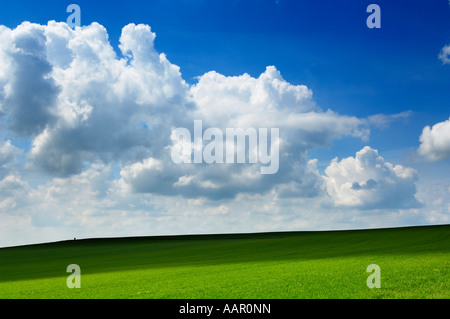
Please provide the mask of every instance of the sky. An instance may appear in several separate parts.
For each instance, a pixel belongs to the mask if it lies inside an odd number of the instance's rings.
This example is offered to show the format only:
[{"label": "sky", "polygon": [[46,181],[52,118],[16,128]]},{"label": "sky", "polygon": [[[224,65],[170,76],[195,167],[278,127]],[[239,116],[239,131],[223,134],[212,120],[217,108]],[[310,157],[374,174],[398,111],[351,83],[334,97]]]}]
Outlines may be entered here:
[{"label": "sky", "polygon": [[[79,238],[189,234],[377,228],[450,223],[450,5],[448,1],[336,1],[238,0],[72,1],[5,1],[0,2],[0,247]],[[226,129],[278,128],[279,140],[273,139],[279,154],[278,168],[274,174],[260,174],[265,163],[176,163],[171,155],[177,146],[173,133],[175,128],[186,128],[194,138],[187,146],[195,148],[194,123],[202,120],[203,131],[213,127],[225,134]],[[379,5],[380,28],[369,28],[367,7],[373,3]],[[80,5],[80,26],[70,26],[68,4]]]}]

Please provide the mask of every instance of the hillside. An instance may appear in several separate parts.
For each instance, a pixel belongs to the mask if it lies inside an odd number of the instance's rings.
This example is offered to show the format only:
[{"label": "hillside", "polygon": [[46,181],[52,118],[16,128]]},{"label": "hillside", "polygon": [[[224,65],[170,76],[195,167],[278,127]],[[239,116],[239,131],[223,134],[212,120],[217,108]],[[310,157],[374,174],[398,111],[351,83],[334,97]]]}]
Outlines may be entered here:
[{"label": "hillside", "polygon": [[[143,237],[75,240],[0,249],[0,298],[288,298],[450,298],[450,225],[383,229],[339,231],[290,232],[244,234]],[[69,289],[66,285],[66,267],[70,264],[78,264],[81,268],[82,289]],[[366,267],[374,263],[381,267],[382,289],[369,289],[366,285],[367,276]]]}]

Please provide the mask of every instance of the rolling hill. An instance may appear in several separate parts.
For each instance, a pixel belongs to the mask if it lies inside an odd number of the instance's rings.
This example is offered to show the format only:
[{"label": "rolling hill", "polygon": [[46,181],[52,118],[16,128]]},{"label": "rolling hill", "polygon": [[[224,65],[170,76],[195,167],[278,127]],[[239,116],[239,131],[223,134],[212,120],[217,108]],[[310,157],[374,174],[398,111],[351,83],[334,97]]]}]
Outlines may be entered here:
[{"label": "rolling hill", "polygon": [[[221,299],[276,298],[290,299],[303,298],[450,298],[450,225],[338,231],[284,232],[241,234],[201,235],[86,239],[4,248],[0,248],[0,298],[157,298],[162,299],[183,298],[217,298]],[[81,289],[69,289],[65,282],[69,275],[66,271],[68,264],[78,264],[81,269]],[[366,269],[369,264],[378,264],[381,270],[381,288],[368,289],[366,282],[369,274]]]}]

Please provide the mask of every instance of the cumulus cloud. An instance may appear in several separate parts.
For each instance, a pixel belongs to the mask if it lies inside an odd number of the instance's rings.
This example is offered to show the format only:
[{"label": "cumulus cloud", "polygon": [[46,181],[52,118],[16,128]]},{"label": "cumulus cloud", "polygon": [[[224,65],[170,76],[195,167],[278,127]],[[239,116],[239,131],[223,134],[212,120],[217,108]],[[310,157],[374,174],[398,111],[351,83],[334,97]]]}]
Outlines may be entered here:
[{"label": "cumulus cloud", "polygon": [[258,78],[245,74],[238,76],[225,76],[213,71],[200,76],[197,83],[189,89],[196,107],[189,113],[190,119],[202,119],[204,128],[211,127],[220,128],[224,133],[227,128],[279,128],[280,139],[279,141],[280,155],[278,172],[273,175],[260,175],[258,166],[228,165],[205,165],[193,167],[188,165],[183,174],[175,182],[177,188],[172,191],[194,194],[205,194],[215,198],[235,196],[239,192],[259,193],[269,191],[275,187],[285,195],[305,197],[316,196],[322,192],[322,182],[315,169],[314,165],[310,165],[307,156],[308,150],[317,147],[329,146],[333,140],[345,136],[353,136],[359,138],[366,138],[369,132],[365,121],[354,117],[340,115],[330,110],[323,111],[317,106],[312,97],[312,91],[304,85],[293,85],[284,80],[278,70],[273,66],[269,66]]},{"label": "cumulus cloud", "polygon": [[[388,116],[380,114],[364,119],[340,114],[316,105],[311,88],[287,82],[275,66],[268,66],[257,78],[249,75],[227,76],[212,71],[199,76],[196,83],[190,86],[183,80],[179,67],[171,63],[164,54],[156,51],[154,44],[156,36],[148,25],[129,24],[122,29],[118,50],[110,46],[107,30],[98,23],[72,29],[65,24],[50,21],[46,26],[25,22],[13,29],[0,26],[0,113],[3,134],[19,135],[30,141],[31,149],[24,153],[7,141],[0,145],[0,181],[5,185],[16,185],[10,189],[29,189],[29,202],[40,202],[38,198],[46,198],[46,204],[40,203],[33,216],[37,224],[44,225],[46,220],[58,224],[65,219],[56,213],[52,218],[46,211],[66,211],[70,205],[72,210],[90,211],[70,198],[76,193],[93,207],[104,210],[109,205],[126,209],[106,194],[129,194],[179,196],[195,201],[239,198],[243,194],[251,196],[265,194],[284,199],[313,198],[333,191],[332,183],[345,184],[333,171],[333,164],[327,169],[328,177],[323,179],[317,167],[317,160],[307,158],[310,149],[330,146],[334,140],[347,136],[367,140],[372,125],[384,126],[395,119],[409,116],[408,112]],[[171,160],[172,130],[177,127],[187,128],[193,134],[193,120],[203,120],[203,129],[214,127],[224,131],[228,128],[279,128],[279,171],[271,176],[260,174],[261,164],[176,164]],[[373,176],[367,172],[351,182],[350,193],[353,199],[343,200],[350,195],[341,190],[333,195],[338,205],[363,206],[383,204],[389,206],[388,192],[379,191],[382,186],[398,191],[404,186],[413,184],[415,175],[408,170],[382,162],[386,169]],[[27,170],[47,173],[50,179],[46,185],[39,185],[33,192],[13,167],[17,167],[17,157],[25,155]],[[414,193],[413,185],[404,195],[401,205],[414,204],[406,198]],[[102,208],[96,207],[95,199],[102,203]],[[64,208],[58,208],[62,202],[70,203]],[[369,194],[376,194],[377,198],[369,200]],[[393,186],[387,182],[394,179]]]},{"label": "cumulus cloud", "polygon": [[421,144],[418,150],[419,154],[425,157],[430,160],[441,160],[445,159],[450,158],[450,117],[449,120],[442,122],[436,124],[431,127],[429,126],[425,126],[420,137]]},{"label": "cumulus cloud", "polygon": [[[25,22],[14,29],[0,28],[0,55],[2,60],[0,105],[4,124],[11,132],[30,137],[32,148],[26,155],[26,167],[47,173],[51,176],[68,177],[81,173],[93,163],[99,162],[120,166],[121,181],[132,191],[192,197],[205,196],[218,199],[232,197],[241,192],[258,193],[268,191],[276,187],[286,196],[311,196],[322,193],[322,180],[306,157],[311,148],[329,146],[333,140],[346,136],[366,139],[369,133],[368,121],[319,108],[313,100],[312,92],[307,86],[288,83],[274,66],[270,66],[257,78],[245,74],[238,76],[225,76],[213,71],[198,77],[198,83],[189,87],[183,79],[178,66],[170,63],[164,54],[156,51],[154,45],[156,36],[147,25],[129,24],[122,29],[118,55],[110,44],[106,29],[97,23],[71,30],[66,24],[50,21],[46,26]],[[203,120],[204,128],[215,127],[224,130],[228,128],[280,128],[280,160],[278,173],[272,176],[259,174],[261,164],[243,165],[176,165],[170,160],[171,132],[176,127],[192,128],[193,120]]]},{"label": "cumulus cloud", "polygon": [[19,27],[13,30],[4,27],[0,28],[0,47],[4,50],[0,56],[4,59],[3,66],[7,72],[3,72],[3,95],[1,101],[3,112],[9,114],[9,124],[12,129],[19,134],[24,135],[36,134],[55,119],[52,110],[59,89],[51,76],[52,66],[46,58],[44,27],[26,22]]},{"label": "cumulus cloud", "polygon": [[[168,61],[165,55],[156,51],[154,47],[155,35],[149,26],[130,24],[123,28],[119,43],[120,55],[110,46],[106,29],[97,23],[80,28],[70,29],[67,24],[51,21],[45,26],[25,22],[12,30],[3,26],[0,30],[0,53],[3,67],[0,76],[2,87],[0,103],[4,121],[11,131],[31,136],[32,148],[27,154],[27,167],[43,171],[61,177],[75,176],[99,161],[106,165],[112,164],[120,166],[120,184],[130,192],[169,195],[181,195],[186,197],[231,198],[240,193],[262,193],[274,190],[282,197],[313,197],[324,193],[325,184],[316,167],[317,161],[308,159],[308,152],[311,148],[330,146],[333,140],[346,136],[367,139],[370,125],[384,125],[393,119],[408,116],[408,112],[390,116],[378,115],[365,119],[337,114],[331,110],[322,110],[314,101],[312,92],[307,86],[288,83],[274,66],[268,66],[258,78],[245,74],[238,76],[225,76],[213,71],[198,77],[198,82],[189,87],[182,78],[179,68]],[[275,175],[260,175],[258,164],[247,165],[209,164],[174,164],[170,158],[172,128],[181,126],[192,130],[193,120],[203,120],[204,127],[231,128],[280,128],[280,169]],[[351,192],[361,195],[379,188],[379,181],[369,178],[352,184]],[[329,192],[330,179],[326,184]]]},{"label": "cumulus cloud", "polygon": [[119,46],[123,56],[119,58],[109,43],[106,29],[96,23],[81,28],[71,29],[65,24],[52,21],[45,26],[24,22],[13,30],[1,27],[1,55],[4,59],[5,70],[1,80],[3,91],[0,101],[4,121],[11,131],[33,137],[32,148],[28,156],[30,163],[38,169],[60,176],[69,176],[82,171],[85,166],[97,160],[109,161],[136,161],[151,155],[157,155],[170,140],[170,127],[183,118],[183,112],[188,109],[187,88],[177,66],[171,64],[164,55],[157,53],[153,46],[155,35],[148,26],[130,24],[123,28]]},{"label": "cumulus cloud", "polygon": [[[198,82],[190,89],[197,106],[194,112],[194,117],[203,119],[210,125],[216,127],[280,127],[295,134],[296,138],[285,141],[303,144],[305,148],[325,144],[332,139],[345,135],[360,137],[368,135],[367,127],[363,125],[363,121],[355,117],[341,116],[329,110],[324,112],[317,106],[312,97],[312,91],[304,85],[293,85],[284,80],[278,70],[273,66],[268,66],[265,71],[258,78],[254,78],[247,74],[239,76],[225,76],[213,71],[209,72],[198,78]],[[330,122],[336,123],[334,127],[330,128]]]},{"label": "cumulus cloud", "polygon": [[[323,111],[317,106],[312,98],[312,91],[303,85],[293,85],[285,81],[278,70],[274,66],[269,66],[257,79],[247,74],[239,76],[225,76],[212,71],[200,76],[197,83],[190,88],[191,97],[195,107],[185,114],[190,121],[187,127],[193,137],[193,120],[202,120],[203,129],[211,127],[217,128],[225,134],[227,128],[279,128],[280,136],[279,146],[280,150],[279,169],[275,175],[260,175],[260,164],[244,165],[218,164],[214,165],[202,164],[174,164],[166,154],[158,158],[149,158],[122,168],[121,177],[134,191],[164,194],[179,194],[189,197],[205,196],[216,199],[233,197],[240,193],[263,193],[276,188],[282,196],[291,196],[308,197],[317,196],[323,192],[322,181],[313,162],[308,162],[307,153],[311,148],[329,146],[334,139],[344,136],[367,137],[368,129],[365,121],[354,117],[340,115],[330,110]],[[252,151],[247,147],[246,152]]]},{"label": "cumulus cloud", "polygon": [[[369,147],[346,159],[332,161],[322,177],[317,160],[309,158],[310,150],[330,146],[336,138],[351,137],[367,141],[372,126],[384,128],[395,120],[409,117],[411,111],[390,115],[379,114],[363,119],[319,107],[315,102],[312,90],[306,86],[287,82],[275,66],[267,66],[258,77],[249,75],[227,76],[212,71],[199,76],[195,84],[189,85],[183,80],[180,69],[154,48],[156,36],[148,25],[129,24],[122,29],[118,48],[114,49],[109,42],[107,30],[98,23],[72,29],[67,24],[50,21],[46,26],[25,22],[13,29],[0,25],[0,135],[7,138],[0,141],[0,239],[36,235],[43,227],[55,231],[35,236],[53,240],[68,237],[206,232],[251,231],[307,228],[311,229],[355,226],[350,220],[367,221],[359,209],[418,207],[415,197],[416,172],[409,168],[388,163]],[[276,174],[261,175],[261,164],[175,164],[171,158],[173,128],[186,127],[193,137],[193,120],[201,120],[205,129],[213,127],[225,132],[225,128],[279,128],[279,169]],[[422,149],[428,154],[439,154],[443,152],[436,140],[443,135],[434,127],[423,133]],[[332,213],[321,204],[328,194],[336,206]],[[25,142],[23,150],[15,146],[16,137]],[[399,223],[402,217],[396,215],[391,220]]]},{"label": "cumulus cloud", "polygon": [[384,160],[378,153],[378,151],[366,146],[353,157],[344,158],[340,162],[336,157],[325,170],[325,174],[324,178],[327,190],[335,205],[338,206],[355,207],[363,209],[392,208],[409,208],[421,206],[415,197],[416,189],[417,172],[413,169],[399,165],[394,165]]}]

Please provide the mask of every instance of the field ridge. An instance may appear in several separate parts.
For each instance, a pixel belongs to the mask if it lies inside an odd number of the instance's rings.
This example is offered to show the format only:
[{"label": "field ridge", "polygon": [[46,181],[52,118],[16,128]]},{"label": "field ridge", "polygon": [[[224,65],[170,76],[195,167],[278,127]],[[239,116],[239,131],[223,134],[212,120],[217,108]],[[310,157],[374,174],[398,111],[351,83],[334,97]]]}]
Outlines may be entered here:
[{"label": "field ridge", "polygon": [[[42,296],[48,297],[53,283],[59,282],[54,297],[61,298],[73,297],[74,291],[65,287],[66,266],[73,263],[81,266],[84,285],[101,286],[99,290],[83,288],[75,295],[80,297],[157,298],[223,297],[228,298],[256,298],[260,296],[271,298],[282,296],[291,298],[339,296],[381,298],[388,296],[396,298],[424,296],[432,298],[449,298],[450,278],[450,225],[433,225],[390,228],[320,231],[303,231],[252,233],[100,238],[91,238],[0,248],[0,297],[8,298],[24,291],[29,293],[31,297]],[[364,281],[367,276],[364,268],[371,263],[379,264],[387,281],[387,287],[376,292],[367,288]],[[348,278],[359,278],[357,289],[348,289]],[[330,289],[327,285],[333,282],[339,283],[343,290]],[[150,286],[147,294],[137,288],[145,282]],[[116,281],[125,281],[122,285],[112,288],[110,284]],[[289,292],[283,291],[275,293],[276,287],[289,288]]]}]

